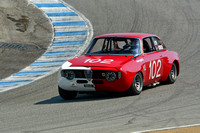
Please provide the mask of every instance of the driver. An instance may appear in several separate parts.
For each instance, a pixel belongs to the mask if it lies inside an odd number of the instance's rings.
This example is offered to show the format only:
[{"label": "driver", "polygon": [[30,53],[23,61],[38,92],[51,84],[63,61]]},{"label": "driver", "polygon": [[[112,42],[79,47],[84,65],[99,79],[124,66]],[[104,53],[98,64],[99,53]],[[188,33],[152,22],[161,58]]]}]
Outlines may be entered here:
[{"label": "driver", "polygon": [[114,41],[114,50],[119,50],[120,49],[117,42],[118,41]]},{"label": "driver", "polygon": [[134,39],[133,41],[132,39],[129,45],[130,48],[129,48],[128,52],[135,55],[140,53],[139,44],[139,40]]}]

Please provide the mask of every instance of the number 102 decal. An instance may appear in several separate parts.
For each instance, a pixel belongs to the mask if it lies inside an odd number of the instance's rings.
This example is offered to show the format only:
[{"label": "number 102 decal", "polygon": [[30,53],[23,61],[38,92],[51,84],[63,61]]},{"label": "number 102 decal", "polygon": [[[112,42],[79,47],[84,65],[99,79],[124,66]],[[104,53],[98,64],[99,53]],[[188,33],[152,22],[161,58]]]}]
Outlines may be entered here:
[{"label": "number 102 decal", "polygon": [[162,64],[160,59],[156,61],[150,61],[149,68],[150,68],[149,79],[153,79],[161,76],[160,72]]},{"label": "number 102 decal", "polygon": [[83,62],[85,63],[101,63],[110,64],[115,60],[109,59],[103,59],[105,60],[99,59],[88,59]]}]

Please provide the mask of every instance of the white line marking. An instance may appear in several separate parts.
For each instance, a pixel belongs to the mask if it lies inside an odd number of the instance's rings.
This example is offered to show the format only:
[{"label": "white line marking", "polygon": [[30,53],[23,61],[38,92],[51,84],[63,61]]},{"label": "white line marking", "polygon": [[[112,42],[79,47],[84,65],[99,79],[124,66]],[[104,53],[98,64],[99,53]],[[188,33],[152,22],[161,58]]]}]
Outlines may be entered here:
[{"label": "white line marking", "polygon": [[41,7],[43,8],[39,8],[45,12],[70,12],[71,10],[65,7],[55,8]]},{"label": "white line marking", "polygon": [[70,16],[62,17],[64,16],[60,16],[56,17],[51,17],[49,18],[53,21],[51,22],[58,22],[71,21],[83,21],[83,19],[81,19],[77,16]]},{"label": "white line marking", "polygon": [[75,27],[70,27],[70,28],[67,26],[56,26],[54,27],[55,31],[55,32],[59,32],[64,30],[65,31],[74,31],[87,30],[87,27],[85,26],[75,26],[77,27],[73,26]]},{"label": "white line marking", "polygon": [[164,128],[156,129],[146,130],[131,132],[134,133],[139,133],[152,132],[157,131],[168,130],[173,129],[184,128],[191,127],[200,126],[200,124],[193,124],[189,125],[177,126]]},{"label": "white line marking", "polygon": [[81,36],[56,36],[54,39],[56,40],[53,40],[57,42],[58,41],[73,41],[80,40],[84,40],[88,37],[84,36],[80,35]]}]

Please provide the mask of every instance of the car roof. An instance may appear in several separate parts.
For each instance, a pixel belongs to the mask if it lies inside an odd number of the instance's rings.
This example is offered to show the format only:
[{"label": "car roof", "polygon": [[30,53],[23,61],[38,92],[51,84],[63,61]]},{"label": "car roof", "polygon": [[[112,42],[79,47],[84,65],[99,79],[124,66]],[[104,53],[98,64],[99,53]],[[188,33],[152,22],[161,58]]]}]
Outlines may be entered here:
[{"label": "car roof", "polygon": [[158,37],[156,35],[145,33],[112,33],[108,34],[104,34],[96,37],[130,37],[142,39],[146,37],[153,36]]}]

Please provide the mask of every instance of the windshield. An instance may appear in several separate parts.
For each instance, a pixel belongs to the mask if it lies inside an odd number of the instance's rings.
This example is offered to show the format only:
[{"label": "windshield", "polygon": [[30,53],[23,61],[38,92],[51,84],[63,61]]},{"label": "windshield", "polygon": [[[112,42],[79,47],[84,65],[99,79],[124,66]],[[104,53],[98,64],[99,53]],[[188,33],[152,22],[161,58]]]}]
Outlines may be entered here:
[{"label": "windshield", "polygon": [[89,48],[86,54],[95,55],[112,54],[126,55],[130,55],[137,56],[141,54],[140,47],[140,43],[139,39],[134,38],[114,37],[107,37],[105,38],[95,38]]}]

